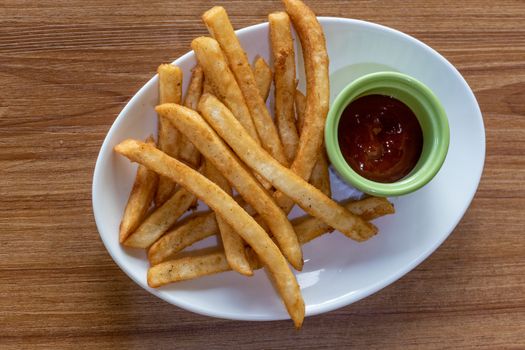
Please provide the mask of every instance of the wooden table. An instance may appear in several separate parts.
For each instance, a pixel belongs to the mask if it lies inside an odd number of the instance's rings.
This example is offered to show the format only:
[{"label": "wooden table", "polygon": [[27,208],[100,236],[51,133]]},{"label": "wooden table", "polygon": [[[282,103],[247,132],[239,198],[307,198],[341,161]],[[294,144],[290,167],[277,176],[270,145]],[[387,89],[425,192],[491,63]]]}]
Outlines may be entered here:
[{"label": "wooden table", "polygon": [[[301,332],[295,331],[290,322],[235,322],[196,315],[165,303],[138,287],[115,265],[99,239],[91,208],[91,181],[96,157],[107,130],[128,99],[155,73],[157,63],[171,61],[188,50],[191,39],[206,32],[199,16],[212,5],[206,1],[106,1],[102,0],[42,1],[0,0],[0,349],[45,347],[54,348],[227,348],[368,348],[525,348],[525,2],[521,0],[487,1],[308,1],[318,15],[351,17],[380,23],[411,34],[438,50],[460,70],[476,94],[483,113],[487,137],[487,155],[483,178],[473,203],[454,233],[431,257],[399,281],[365,300],[336,311],[307,319]],[[223,1],[237,29],[264,21],[268,12],[282,8],[278,1]]]}]

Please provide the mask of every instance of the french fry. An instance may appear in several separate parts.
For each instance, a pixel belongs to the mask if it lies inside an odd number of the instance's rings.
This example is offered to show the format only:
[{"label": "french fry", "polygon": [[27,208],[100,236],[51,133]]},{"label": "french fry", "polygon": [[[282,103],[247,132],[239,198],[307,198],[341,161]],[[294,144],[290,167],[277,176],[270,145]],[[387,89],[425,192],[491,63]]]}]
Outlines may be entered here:
[{"label": "french fry", "polygon": [[[124,211],[120,226],[119,235],[119,240],[122,244],[134,230],[138,227],[145,217],[155,194],[158,182],[158,175],[140,164],[137,169],[136,177]],[[152,136],[147,138],[146,142],[153,145],[156,144]]]},{"label": "french fry", "polygon": [[[182,72],[179,67],[169,64],[162,64],[158,67],[159,83],[159,103],[180,103],[182,94]],[[158,127],[158,147],[164,152],[173,157],[178,157],[180,146],[180,136],[178,132],[175,128],[160,117]],[[157,207],[161,206],[175,191],[176,184],[160,176],[158,184],[158,188],[155,197],[155,203]]]},{"label": "french fry", "polygon": [[[192,109],[196,109],[200,98],[202,94],[204,77],[202,68],[197,65],[193,70],[184,100],[183,105]],[[181,134],[181,145],[178,158],[196,169],[199,165],[200,159],[200,155],[198,151],[188,139]]]},{"label": "french fry", "polygon": [[168,232],[153,244],[148,251],[148,258],[152,266],[156,265],[164,261],[168,260],[182,250],[196,242],[213,235],[218,232],[218,228],[215,214],[211,212],[199,214],[187,219]]},{"label": "french fry", "polygon": [[[311,215],[317,217],[356,241],[364,241],[377,233],[377,228],[371,224],[364,221],[341,206],[274,159],[263,149],[253,141],[228,109],[217,99],[211,95],[206,94],[201,97],[198,108],[202,115],[215,130],[245,164],[258,173],[268,181],[277,189],[284,193],[293,200],[304,210]],[[157,108],[157,112],[166,115],[162,112]],[[171,118],[173,124],[175,118]]]},{"label": "french fry", "polygon": [[[179,130],[183,134],[191,140],[204,157],[214,165],[237,191],[250,206],[261,215],[275,237],[284,255],[297,270],[301,269],[303,264],[302,252],[292,227],[286,216],[277,206],[270,196],[255,179],[251,172],[244,166],[228,147],[198,113],[194,111],[175,104],[164,104],[156,108],[157,112],[161,114],[172,122]],[[243,133],[244,137],[260,148],[236,119],[232,116]],[[199,111],[203,100],[210,97],[222,106],[218,99],[208,94],[204,94],[199,103]]]},{"label": "french fry", "polygon": [[281,140],[263,99],[258,90],[254,75],[245,53],[235,33],[224,8],[219,6],[215,6],[203,14],[202,18],[210,33],[217,41],[227,57],[230,67],[243,94],[262,144],[263,148],[282,164],[288,165],[288,163]]},{"label": "french fry", "polygon": [[205,86],[210,86],[205,90],[209,90],[229,107],[252,138],[260,145],[260,140],[250,113],[240,88],[236,81],[234,76],[228,65],[228,63],[217,41],[208,37],[200,37],[193,40],[191,46],[195,53],[197,59],[204,72],[205,78]]},{"label": "french fry", "polygon": [[125,246],[137,248],[146,248],[150,246],[170,228],[193,204],[197,198],[185,189],[179,189],[161,206],[155,209],[123,243]]},{"label": "french fry", "polygon": [[[385,215],[392,214],[395,212],[393,205],[385,198],[372,197],[371,197],[357,201],[349,201],[343,205],[344,207],[355,215],[359,216],[364,220],[369,221]],[[333,230],[332,228],[317,218],[307,216],[292,220],[295,229],[299,240],[301,244],[305,244],[317,237]]]},{"label": "french fry", "polygon": [[294,46],[291,31],[291,24],[288,15],[284,12],[277,12],[269,14],[270,39],[274,63],[275,101],[275,120],[283,145],[285,153],[290,164],[294,160],[297,149],[299,138],[295,123],[294,108],[294,97],[296,88],[295,59]]},{"label": "french fry", "polygon": [[231,268],[226,258],[226,255],[221,251],[215,251],[217,252],[204,254],[200,256],[190,256],[160,263],[149,268],[147,276],[147,281],[149,286],[155,288],[162,286],[169,283],[193,279],[204,276],[230,270]]},{"label": "french fry", "polygon": [[[326,116],[328,112],[330,91],[328,65],[328,58],[323,30],[314,13],[301,0],[283,0],[286,10],[292,21],[301,43],[305,65],[307,87],[304,126],[300,137],[296,155],[290,169],[300,177],[308,181],[319,154],[324,134],[324,127]],[[286,213],[293,207],[293,201],[281,192],[277,192],[274,197],[279,205]]]},{"label": "french fry", "polygon": [[[265,231],[259,226],[251,216],[239,206],[235,200],[216,185],[198,172],[150,145],[136,140],[126,140],[115,146],[114,150],[132,160],[145,166],[161,175],[168,177],[204,201],[210,208],[223,217],[244,240],[250,245],[275,281],[276,286],[296,327],[300,327],[304,319],[305,308],[298,284],[284,257]],[[152,285],[157,285],[152,279],[148,278]],[[256,144],[251,137],[247,137],[251,142]]]},{"label": "french fry", "polygon": [[[219,214],[216,219],[219,229],[224,249],[228,262],[233,270],[241,274],[249,276],[253,275],[253,272],[245,254],[245,250],[244,241],[222,217]],[[208,159],[205,168],[205,175],[212,181],[221,187],[224,191],[230,195],[232,195],[232,191],[230,185],[222,175]]]},{"label": "french fry", "polygon": [[[324,142],[321,148],[320,153],[312,172],[310,179],[310,183],[321,191],[328,196],[331,197],[331,188],[329,172],[329,163],[325,148],[324,147]],[[303,131],[302,130],[302,124],[304,121],[304,110],[305,96],[301,92],[297,90],[295,95],[295,99],[297,114],[297,124],[299,132]]]},{"label": "french fry", "polygon": [[258,57],[254,63],[253,69],[254,75],[259,92],[264,101],[266,101],[268,97],[271,85],[273,78],[273,73],[271,69],[267,63],[262,57]]},{"label": "french fry", "polygon": [[[212,255],[221,253],[224,257],[222,259],[227,260],[222,252],[197,252],[198,256],[187,258],[177,258],[168,262],[164,267],[149,270],[148,275],[156,281],[162,281],[162,285],[188,279],[201,277],[205,275],[209,275],[231,270],[229,266],[225,267],[222,262],[216,261],[214,264],[201,264],[204,261],[213,260]],[[394,207],[384,198],[371,197],[362,200],[349,202],[344,206],[355,214],[360,216],[365,220],[372,220],[382,216],[394,213]],[[318,219],[309,216],[293,219],[295,229],[301,244],[305,244],[320,236],[334,230]],[[252,251],[249,247],[245,253],[250,262],[252,269],[257,269],[261,267]],[[186,274],[175,273],[167,275],[166,272],[172,268],[175,272],[183,269],[192,273]],[[201,270],[202,265],[207,266]]]}]

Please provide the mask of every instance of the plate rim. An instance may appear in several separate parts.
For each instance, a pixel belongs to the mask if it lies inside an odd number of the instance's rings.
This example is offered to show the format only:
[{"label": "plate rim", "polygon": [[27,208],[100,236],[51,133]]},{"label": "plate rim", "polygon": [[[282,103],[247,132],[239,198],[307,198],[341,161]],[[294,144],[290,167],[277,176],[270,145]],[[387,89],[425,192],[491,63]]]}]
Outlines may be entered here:
[{"label": "plate rim", "polygon": [[[364,289],[343,294],[333,299],[316,305],[306,306],[306,316],[312,316],[335,310],[354,303],[375,293],[393,283],[410,272],[437,250],[456,228],[468,209],[477,191],[483,173],[486,157],[486,133],[482,114],[476,98],[468,83],[452,63],[430,46],[410,35],[393,28],[377,23],[351,18],[318,16],[319,22],[355,24],[375,29],[383,30],[402,37],[430,52],[449,68],[464,85],[471,101],[469,102],[475,108],[480,126],[482,142],[482,148],[481,152],[482,158],[479,173],[473,175],[475,185],[473,191],[466,196],[468,200],[448,232],[438,239],[430,248],[423,252],[408,264],[394,272],[389,278],[383,279]],[[108,153],[107,148],[112,135],[120,126],[125,116],[134,105],[136,100],[156,82],[159,75],[155,74],[131,97],[115,119],[107,133],[101,146],[96,161],[92,181],[92,208],[99,236],[103,243],[105,248],[117,266],[133,281],[139,286],[150,293],[170,304],[198,314],[216,318],[249,321],[264,321],[289,319],[288,314],[268,315],[248,315],[235,312],[218,312],[185,301],[171,300],[164,296],[161,291],[147,286],[133,276],[128,267],[120,262],[114,255],[102,233],[103,228],[97,217],[98,208],[94,205],[100,200],[96,189],[101,178],[101,164]],[[268,22],[264,22],[239,29],[234,32],[238,35],[268,26]],[[187,59],[195,54],[190,50],[172,62],[174,64]]]}]

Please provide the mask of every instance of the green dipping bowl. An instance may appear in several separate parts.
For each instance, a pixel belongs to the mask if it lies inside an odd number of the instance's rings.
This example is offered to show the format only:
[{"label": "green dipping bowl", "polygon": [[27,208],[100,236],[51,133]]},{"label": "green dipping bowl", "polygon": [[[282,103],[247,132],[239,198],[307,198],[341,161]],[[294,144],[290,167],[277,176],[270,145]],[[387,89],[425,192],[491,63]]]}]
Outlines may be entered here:
[{"label": "green dipping bowl", "polygon": [[[325,132],[325,142],[328,156],[334,168],[343,180],[361,191],[372,195],[385,197],[404,195],[415,191],[427,184],[438,172],[445,160],[449,145],[450,135],[447,117],[443,107],[437,97],[426,85],[407,75],[395,72],[377,72],[359,78],[347,85],[336,98],[331,107],[327,117]],[[384,183],[372,181],[356,173],[343,157],[338,140],[338,128],[340,119],[344,110],[350,103],[358,98],[374,94],[390,96],[404,103],[414,112],[420,124],[423,134],[423,146],[421,155],[413,170],[405,177],[393,183]]]}]

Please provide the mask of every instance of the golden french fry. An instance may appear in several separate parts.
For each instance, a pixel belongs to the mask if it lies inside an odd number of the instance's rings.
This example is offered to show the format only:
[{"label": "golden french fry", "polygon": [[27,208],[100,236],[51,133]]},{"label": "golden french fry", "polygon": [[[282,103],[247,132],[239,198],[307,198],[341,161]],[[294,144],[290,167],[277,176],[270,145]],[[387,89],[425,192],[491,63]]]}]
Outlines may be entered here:
[{"label": "golden french fry", "polygon": [[[228,109],[217,99],[211,95],[206,94],[201,97],[198,108],[202,115],[215,130],[245,164],[258,173],[273,185],[277,189],[284,193],[293,200],[304,210],[311,215],[317,217],[354,240],[361,241],[368,239],[377,233],[377,228],[348,211],[293,172],[274,159],[263,149],[253,141]],[[170,118],[173,124],[177,118]],[[166,116],[158,108],[157,111]],[[166,106],[177,106],[175,105],[162,105]]]},{"label": "golden french fry", "polygon": [[[161,114],[172,122],[179,130],[183,134],[191,140],[204,157],[214,165],[245,200],[251,206],[261,215],[276,238],[283,253],[290,262],[299,271],[303,266],[302,252],[292,227],[286,216],[277,206],[270,196],[255,179],[251,173],[239,160],[228,147],[197,112],[175,104],[164,104],[156,108],[157,112]],[[247,133],[237,120],[232,116],[247,139],[261,149]],[[199,103],[199,111],[203,100],[209,97],[225,108],[216,98],[208,94],[204,94]]]},{"label": "golden french fry", "polygon": [[[386,198],[372,197],[371,197],[357,201],[351,201],[344,204],[344,207],[355,215],[359,216],[364,220],[369,221],[385,215],[392,214],[394,213],[394,207]],[[301,244],[305,244],[317,237],[333,230],[332,228],[322,221],[316,218],[310,216],[306,216],[292,220],[295,229],[299,240]]]},{"label": "golden french fry", "polygon": [[158,68],[157,72],[159,75],[159,103],[180,103],[182,96],[182,70],[177,66],[170,64],[161,64]]},{"label": "golden french fry", "polygon": [[[204,77],[202,68],[197,65],[193,70],[184,100],[183,105],[192,109],[196,109],[200,98],[202,94]],[[179,152],[179,159],[196,169],[199,165],[200,159],[200,155],[197,149],[193,145],[185,136],[181,135],[181,144]]]},{"label": "golden french fry", "polygon": [[219,6],[215,6],[203,14],[202,18],[210,33],[217,41],[222,49],[228,60],[230,68],[233,73],[245,99],[263,147],[276,159],[282,164],[288,165],[288,163],[279,135],[263,99],[258,90],[254,75],[245,53],[235,33],[224,8]]},{"label": "golden french fry", "polygon": [[[239,206],[235,200],[216,185],[198,172],[150,145],[136,140],[126,140],[115,146],[114,150],[133,161],[140,163],[161,175],[168,177],[201,199],[213,210],[224,218],[233,228],[254,250],[261,261],[273,277],[277,288],[296,327],[300,327],[304,319],[305,308],[298,284],[285,259],[275,244],[251,216]],[[248,136],[251,142],[256,144],[252,138]]]},{"label": "golden french fry", "polygon": [[155,209],[123,243],[125,246],[139,248],[146,248],[153,244],[156,240],[164,234],[170,227],[174,225],[179,218],[192,206],[196,199],[196,197],[184,189],[179,189],[161,206]]},{"label": "golden french fry", "polygon": [[199,214],[187,219],[168,232],[153,244],[148,251],[148,258],[152,266],[156,265],[164,261],[168,260],[180,251],[196,242],[213,235],[217,233],[218,229],[215,214],[212,212]]},{"label": "golden french fry", "polygon": [[208,89],[225,103],[233,112],[236,117],[254,140],[260,145],[260,140],[250,113],[240,88],[236,81],[234,76],[228,65],[228,62],[216,40],[208,37],[200,37],[193,40],[191,46],[195,53],[197,60],[204,71],[205,79],[205,88],[208,84]]},{"label": "golden french fry", "polygon": [[283,145],[285,153],[290,164],[294,160],[297,149],[299,138],[295,123],[294,106],[294,99],[296,87],[295,60],[294,46],[291,31],[291,24],[288,15],[284,12],[276,12],[269,15],[270,38],[274,63],[275,101],[275,120]]},{"label": "golden french fry", "polygon": [[271,69],[267,63],[262,57],[258,57],[254,63],[253,69],[254,75],[259,92],[264,101],[266,101],[268,97],[271,85],[273,78],[273,73]]},{"label": "golden french fry", "polygon": [[[165,265],[177,271],[183,268],[193,273],[182,275],[178,273],[168,275],[162,279],[162,284],[170,283],[180,281],[191,278],[197,278],[206,275],[214,274],[226,271],[232,269],[229,267],[225,267],[223,263],[216,260],[214,264],[205,264],[206,269],[200,269],[201,262],[211,260],[213,254],[223,254],[223,259],[227,260],[223,252],[198,252],[196,256],[189,258],[179,258],[170,261]],[[366,220],[371,220],[385,215],[394,213],[394,207],[384,198],[378,198],[373,197],[347,203],[345,207],[357,215],[359,215]],[[305,244],[318,237],[333,230],[331,228],[318,219],[308,216],[292,220],[301,244]],[[262,268],[251,248],[247,248],[246,254],[253,270]],[[157,281],[161,279],[157,276],[165,273],[170,268],[161,268],[157,269],[150,269],[151,277]]]},{"label": "golden french fry", "polygon": [[[222,217],[219,214],[216,218],[220,233],[225,253],[228,261],[233,270],[241,274],[249,276],[253,275],[253,272],[245,254],[245,250],[244,241]],[[209,160],[207,160],[204,173],[209,179],[221,187],[224,191],[230,195],[232,195],[232,191],[230,185],[222,175],[213,165]]]},{"label": "golden french fry", "polygon": [[[136,177],[123,214],[119,232],[119,240],[122,244],[128,237],[140,224],[146,215],[154,196],[158,181],[158,175],[140,164],[137,169]],[[155,145],[155,142],[152,136],[151,136],[145,141],[150,144]]]},{"label": "golden french fry", "polygon": [[[319,156],[313,169],[310,179],[310,183],[321,191],[328,196],[331,197],[331,188],[329,172],[329,163],[323,141],[323,146],[321,147]],[[305,96],[297,89],[295,96],[295,102],[297,113],[297,125],[299,132],[301,132],[304,119]]]},{"label": "golden french fry", "polygon": [[188,280],[216,273],[227,271],[231,269],[223,251],[216,251],[218,252],[204,254],[200,256],[190,256],[181,258],[174,260],[163,262],[149,268],[147,276],[148,285],[155,288],[173,282]]},{"label": "golden french fry", "polygon": [[[162,64],[158,67],[159,83],[159,103],[180,103],[182,94],[182,72],[179,67],[169,64]],[[160,117],[159,116],[158,131],[158,147],[164,152],[173,157],[178,157],[180,146],[180,136],[178,132],[175,128]],[[176,184],[166,178],[160,177],[155,198],[155,203],[157,207],[161,206],[175,191]]]},{"label": "golden french fry", "polygon": [[[301,43],[305,65],[307,90],[304,125],[299,141],[296,156],[290,168],[295,174],[308,181],[318,156],[324,136],[324,127],[326,116],[328,112],[330,91],[328,65],[328,58],[323,30],[314,13],[300,0],[283,0],[286,10],[292,21]],[[274,198],[282,209],[287,213],[293,206],[293,201],[281,192],[277,192]]]}]

